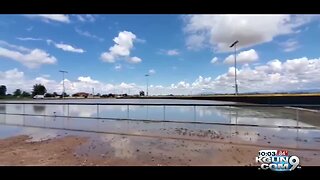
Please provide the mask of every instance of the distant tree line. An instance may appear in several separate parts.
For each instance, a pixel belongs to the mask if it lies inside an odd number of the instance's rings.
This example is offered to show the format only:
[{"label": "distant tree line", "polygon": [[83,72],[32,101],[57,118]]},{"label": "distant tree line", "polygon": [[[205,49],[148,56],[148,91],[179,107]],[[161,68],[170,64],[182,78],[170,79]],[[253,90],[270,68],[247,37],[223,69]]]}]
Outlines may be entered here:
[{"label": "distant tree line", "polygon": [[[23,91],[21,89],[17,89],[12,93],[14,94],[7,94],[7,87],[4,85],[0,85],[0,98],[2,97],[11,96],[19,98],[21,97],[25,98],[29,97],[33,97],[36,95],[44,95],[44,97],[62,97],[62,95],[65,97],[66,97],[70,96],[66,93],[60,95],[59,94],[55,92],[51,93],[48,93],[46,88],[44,85],[40,84],[37,84],[33,85],[33,88],[31,92]],[[112,93],[100,95],[102,94],[98,93],[95,96],[107,98],[113,98],[120,95],[121,96],[125,97],[129,95],[127,94],[112,94]],[[141,96],[145,96],[145,95],[144,91],[140,91],[139,94]],[[72,96],[77,98],[77,94],[73,94]]]},{"label": "distant tree line", "polygon": [[[23,91],[21,89],[17,89],[12,93],[14,94],[7,94],[7,87],[5,85],[1,85],[0,88],[0,97],[10,96],[17,97],[21,97],[25,98],[28,97],[32,97],[36,95],[44,95],[46,97],[53,97],[62,96],[55,92],[51,93],[47,93],[47,90],[45,86],[41,84],[36,84],[32,86],[34,87],[33,88],[31,92]],[[65,97],[69,96],[69,95],[65,93],[64,95]]]}]

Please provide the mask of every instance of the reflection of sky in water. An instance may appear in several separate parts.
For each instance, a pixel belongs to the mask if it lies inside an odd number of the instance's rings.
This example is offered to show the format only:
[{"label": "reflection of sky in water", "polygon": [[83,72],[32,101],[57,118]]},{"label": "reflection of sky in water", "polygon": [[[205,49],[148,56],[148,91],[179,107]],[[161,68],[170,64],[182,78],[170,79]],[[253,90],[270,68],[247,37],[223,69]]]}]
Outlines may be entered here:
[{"label": "reflection of sky in water", "polygon": [[[122,133],[153,136],[179,137],[195,139],[200,138],[189,133],[211,130],[220,134],[231,137],[230,141],[238,142],[270,144],[267,142],[283,145],[288,147],[305,146],[316,148],[319,144],[320,130],[273,128],[245,127],[241,126],[223,126],[199,124],[156,123],[136,121],[114,121],[99,119],[73,118],[67,118],[35,116],[5,115],[0,114],[0,124],[23,125],[42,128],[44,127],[50,129],[30,130],[22,130],[27,128],[20,128],[21,134],[34,134],[35,139],[39,139],[49,137],[54,137],[56,133],[51,133],[52,128],[82,131],[117,133]],[[308,124],[311,117],[312,118],[320,119],[319,113],[309,117],[305,114],[301,115],[298,123],[296,120],[296,111],[283,108],[260,108],[238,107],[221,107],[199,106],[195,108],[192,106],[165,106],[129,106],[122,105],[106,106],[100,106],[97,112],[97,106],[81,105],[42,105],[24,105],[9,104],[7,105],[0,105],[0,112],[15,113],[39,114],[54,115],[65,115],[85,117],[96,117],[99,112],[99,117],[114,118],[150,119],[155,120],[195,121],[240,124],[251,124],[277,126],[304,126],[302,127],[318,126],[318,124]],[[162,100],[116,100],[103,100],[103,102],[115,102],[122,103],[126,102],[137,103],[181,103],[185,104],[192,103],[218,103],[214,101]],[[7,134],[17,133],[19,128],[4,128],[4,125],[0,125],[0,136],[5,138]],[[178,134],[175,128],[187,128],[188,132]],[[111,145],[116,147],[119,146],[123,147],[126,143],[129,144],[126,140],[121,140],[119,145],[115,144]],[[264,139],[263,134],[269,137],[275,136],[276,140]],[[87,100],[84,102],[100,102],[97,100]],[[119,152],[121,156],[126,156],[124,152]],[[62,102],[60,101],[49,101],[52,102]],[[234,133],[238,131],[238,135]]]},{"label": "reflection of sky in water", "polygon": [[[299,116],[299,122],[296,121],[296,111],[283,108],[272,108],[232,107],[227,107],[199,106],[195,107],[191,106],[137,106],[115,105],[106,106],[102,105],[77,105],[26,105],[9,104],[5,105],[0,105],[0,112],[15,113],[22,113],[42,115],[44,114],[49,115],[65,116],[86,117],[120,118],[140,119],[161,120],[188,121],[213,122],[220,123],[245,124],[267,125],[284,126],[301,126],[305,127],[316,126],[313,124],[308,124],[305,120],[311,118],[304,115]],[[118,103],[168,103],[166,104],[175,103],[187,104],[194,103],[200,103],[204,104],[211,103],[226,103],[224,102],[213,101],[179,100],[145,100],[105,99],[103,100],[89,99],[84,101],[66,100],[63,102],[70,102],[101,103],[105,102]],[[314,117],[320,119],[320,112]],[[5,118],[2,114],[0,117],[0,122]],[[51,100],[50,102],[62,102],[57,100]],[[46,102],[45,100],[40,102]]]}]

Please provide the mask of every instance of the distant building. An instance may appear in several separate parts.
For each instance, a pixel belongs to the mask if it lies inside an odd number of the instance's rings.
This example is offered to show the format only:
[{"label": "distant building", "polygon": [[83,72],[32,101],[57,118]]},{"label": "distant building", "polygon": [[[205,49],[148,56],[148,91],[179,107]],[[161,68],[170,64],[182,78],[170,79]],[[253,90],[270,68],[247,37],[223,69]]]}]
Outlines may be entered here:
[{"label": "distant building", "polygon": [[82,97],[87,98],[89,95],[89,93],[81,92],[80,92],[73,94],[72,97]]}]

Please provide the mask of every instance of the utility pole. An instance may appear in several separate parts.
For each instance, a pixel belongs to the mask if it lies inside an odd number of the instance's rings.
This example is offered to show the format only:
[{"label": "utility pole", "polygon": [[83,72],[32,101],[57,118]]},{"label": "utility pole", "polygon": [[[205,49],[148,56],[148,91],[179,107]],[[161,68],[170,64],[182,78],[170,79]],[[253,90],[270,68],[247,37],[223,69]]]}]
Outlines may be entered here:
[{"label": "utility pole", "polygon": [[65,90],[64,81],[65,77],[64,74],[69,72],[61,70],[59,72],[63,73],[62,74],[62,76],[63,80],[62,78],[63,83],[63,87],[62,98],[64,99]]}]

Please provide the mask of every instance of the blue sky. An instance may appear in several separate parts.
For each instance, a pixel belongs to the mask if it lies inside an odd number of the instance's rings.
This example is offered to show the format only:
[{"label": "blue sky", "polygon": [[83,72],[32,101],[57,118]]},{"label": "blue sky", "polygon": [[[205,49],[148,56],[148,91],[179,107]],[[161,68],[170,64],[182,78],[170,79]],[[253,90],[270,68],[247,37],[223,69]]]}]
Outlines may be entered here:
[{"label": "blue sky", "polygon": [[302,15],[0,15],[0,22],[0,84],[6,84],[10,92],[17,88],[30,91],[34,83],[40,83],[45,84],[49,92],[61,91],[62,76],[58,71],[62,69],[69,72],[66,76],[66,91],[70,93],[81,91],[88,91],[92,88],[101,93],[120,92],[126,92],[136,93],[140,90],[145,90],[146,79],[144,75],[150,72],[150,94],[183,94],[200,93],[205,91],[216,92],[233,92],[234,76],[233,49],[227,47],[235,40],[239,40],[238,49],[238,58],[239,88],[240,92],[259,91],[277,91],[319,88],[318,72],[320,67],[319,53],[320,41],[317,40],[319,36],[319,25],[318,16]]}]

